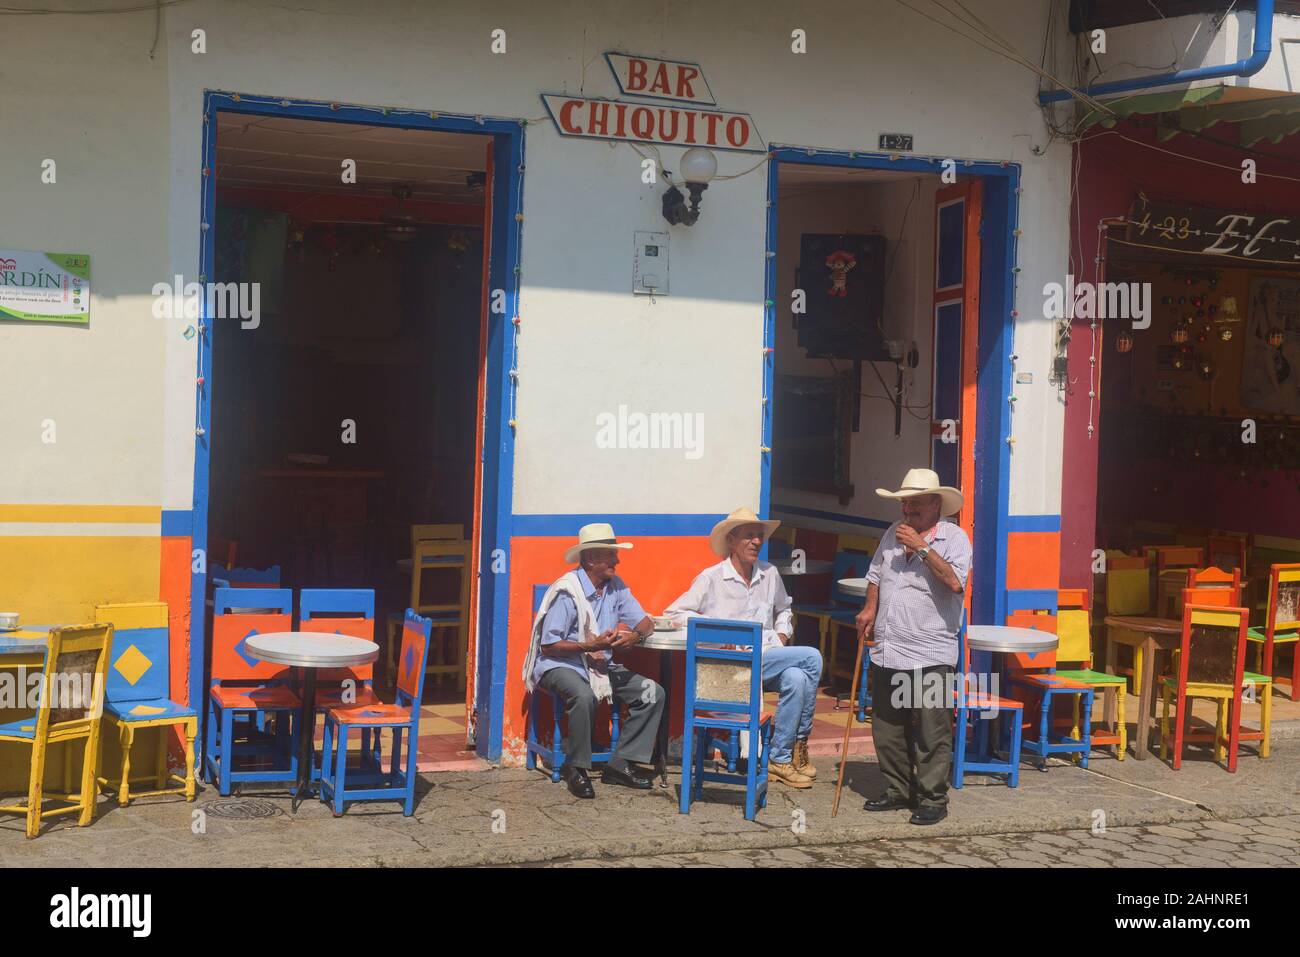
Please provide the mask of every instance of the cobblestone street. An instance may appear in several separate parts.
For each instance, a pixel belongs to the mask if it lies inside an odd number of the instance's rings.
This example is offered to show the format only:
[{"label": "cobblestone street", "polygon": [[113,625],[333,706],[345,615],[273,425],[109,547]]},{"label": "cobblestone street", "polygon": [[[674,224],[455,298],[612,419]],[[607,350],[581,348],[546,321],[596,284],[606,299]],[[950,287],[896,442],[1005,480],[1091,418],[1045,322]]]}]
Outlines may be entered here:
[{"label": "cobblestone street", "polygon": [[1238,868],[1300,865],[1300,815],[1222,821],[1208,820],[1139,827],[1113,827],[1096,834],[1086,830],[884,840],[842,845],[752,849],[638,857],[604,861],[556,862],[550,866],[723,867],[784,867],[807,866],[852,867],[1058,867],[1113,868],[1165,867]]}]

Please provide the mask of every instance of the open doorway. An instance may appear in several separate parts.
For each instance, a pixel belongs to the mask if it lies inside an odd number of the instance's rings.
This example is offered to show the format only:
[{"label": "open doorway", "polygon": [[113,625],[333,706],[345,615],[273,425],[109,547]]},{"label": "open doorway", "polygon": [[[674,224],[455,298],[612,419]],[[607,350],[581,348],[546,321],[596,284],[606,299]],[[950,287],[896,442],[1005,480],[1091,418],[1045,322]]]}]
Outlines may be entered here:
[{"label": "open doorway", "polygon": [[[387,647],[389,618],[409,606],[438,606],[459,623],[456,628],[434,628],[425,689],[426,719],[418,750],[421,768],[463,756],[469,731],[467,697],[475,624],[471,586],[478,542],[476,488],[484,363],[482,327],[491,140],[481,135],[299,118],[216,112],[214,281],[259,284],[257,320],[213,322],[209,479],[206,514],[210,580],[222,574],[286,588],[363,589],[374,593],[375,640]],[[415,564],[411,557],[423,537],[460,546],[460,556]],[[391,683],[391,654],[380,653],[375,683]]]},{"label": "open doorway", "polygon": [[785,523],[771,551],[775,562],[798,549],[805,567],[783,576],[796,607],[796,641],[818,645],[823,654],[824,711],[851,686],[855,648],[851,623],[845,628],[834,615],[798,614],[798,609],[861,604],[837,592],[838,579],[863,576],[883,531],[899,518],[896,505],[875,495],[875,488],[895,488],[908,468],[934,468],[943,483],[963,488],[967,505],[955,520],[972,535],[975,510],[974,454],[979,341],[981,177],[964,176],[947,186],[934,166],[800,161],[775,164],[775,273],[768,282],[776,303],[771,398],[771,514]]}]

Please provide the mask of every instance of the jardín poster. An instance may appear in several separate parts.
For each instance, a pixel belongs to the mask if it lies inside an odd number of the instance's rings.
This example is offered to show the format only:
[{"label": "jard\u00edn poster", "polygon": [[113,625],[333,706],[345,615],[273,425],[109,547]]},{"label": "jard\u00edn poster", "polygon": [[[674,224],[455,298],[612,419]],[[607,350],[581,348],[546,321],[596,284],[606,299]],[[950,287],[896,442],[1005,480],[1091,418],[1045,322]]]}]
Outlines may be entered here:
[{"label": "jard\u00edn poster", "polygon": [[0,320],[10,320],[88,324],[90,289],[90,267],[88,254],[0,250]]}]

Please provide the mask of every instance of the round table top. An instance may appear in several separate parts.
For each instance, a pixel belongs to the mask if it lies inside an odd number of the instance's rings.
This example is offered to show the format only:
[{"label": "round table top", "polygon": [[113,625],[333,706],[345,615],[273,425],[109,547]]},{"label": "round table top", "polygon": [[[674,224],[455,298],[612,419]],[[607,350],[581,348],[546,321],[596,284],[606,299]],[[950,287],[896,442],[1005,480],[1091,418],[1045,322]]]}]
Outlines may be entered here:
[{"label": "round table top", "polygon": [[675,628],[670,630],[657,630],[634,647],[665,651],[685,650],[687,641],[687,628]]},{"label": "round table top", "polygon": [[1182,628],[1182,620],[1147,616],[1131,616],[1109,615],[1104,618],[1104,625],[1120,627],[1142,632],[1149,632],[1161,634],[1181,634]]},{"label": "round table top", "polygon": [[795,559],[783,558],[771,561],[771,563],[781,575],[816,575],[830,573],[834,567],[834,563],[828,560],[820,559],[805,559],[802,563],[802,570],[797,572],[793,569]]},{"label": "round table top", "polygon": [[867,594],[868,580],[865,578],[848,578],[839,580],[837,583],[840,589],[847,594],[863,597]]},{"label": "round table top", "polygon": [[351,636],[305,632],[285,632],[254,635],[246,640],[245,645],[250,655],[260,660],[272,663],[307,668],[346,667],[370,663],[377,660],[379,649],[375,642]]},{"label": "round table top", "polygon": [[1055,649],[1058,645],[1058,637],[1054,634],[1033,629],[1006,626],[986,625],[974,625],[967,628],[966,642],[971,650],[994,652],[1037,652]]}]

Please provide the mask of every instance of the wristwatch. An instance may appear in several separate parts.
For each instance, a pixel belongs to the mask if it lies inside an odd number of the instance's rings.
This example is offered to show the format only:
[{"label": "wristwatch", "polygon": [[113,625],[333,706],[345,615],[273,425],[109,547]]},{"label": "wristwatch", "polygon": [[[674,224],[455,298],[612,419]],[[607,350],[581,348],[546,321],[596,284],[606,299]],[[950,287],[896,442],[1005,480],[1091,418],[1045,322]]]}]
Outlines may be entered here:
[{"label": "wristwatch", "polygon": [[918,549],[916,553],[923,562],[931,551],[930,547],[927,545],[919,549]]}]

